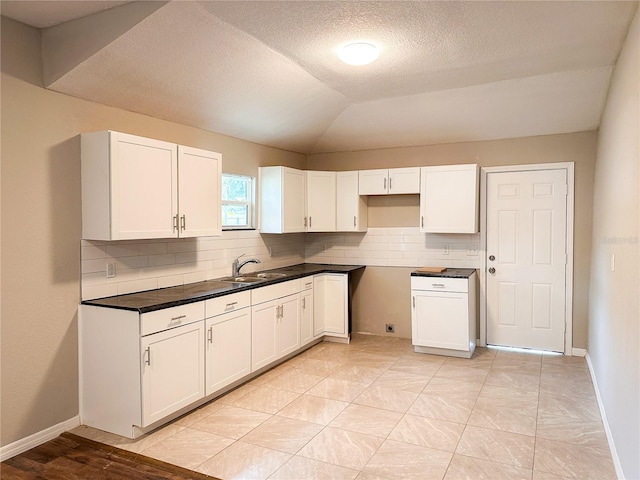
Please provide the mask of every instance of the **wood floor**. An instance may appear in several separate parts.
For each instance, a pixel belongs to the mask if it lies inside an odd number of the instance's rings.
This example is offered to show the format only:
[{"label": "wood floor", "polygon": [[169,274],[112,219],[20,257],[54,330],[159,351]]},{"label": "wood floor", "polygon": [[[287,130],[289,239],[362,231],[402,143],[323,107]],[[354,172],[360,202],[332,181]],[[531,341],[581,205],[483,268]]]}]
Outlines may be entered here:
[{"label": "wood floor", "polygon": [[215,478],[117,448],[103,444],[68,433],[65,433],[55,439],[5,461],[0,464],[0,479],[5,480],[43,480],[202,480],[211,480]]}]

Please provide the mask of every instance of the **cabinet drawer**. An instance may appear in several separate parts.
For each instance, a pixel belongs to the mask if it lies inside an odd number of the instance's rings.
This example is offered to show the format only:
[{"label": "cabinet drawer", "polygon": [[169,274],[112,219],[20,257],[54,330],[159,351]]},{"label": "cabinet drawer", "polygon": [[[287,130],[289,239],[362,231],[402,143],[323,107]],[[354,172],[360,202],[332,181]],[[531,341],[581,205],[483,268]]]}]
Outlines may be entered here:
[{"label": "cabinet drawer", "polygon": [[205,305],[206,318],[208,318],[230,312],[236,311],[236,310],[250,306],[251,302],[251,291],[246,291],[206,300]]},{"label": "cabinet drawer", "polygon": [[298,279],[277,284],[258,288],[251,290],[251,303],[254,305],[300,292],[300,280]]},{"label": "cabinet drawer", "polygon": [[199,321],[204,319],[205,309],[205,302],[200,301],[193,303],[146,313],[141,315],[141,335],[144,336],[179,326]]},{"label": "cabinet drawer", "polygon": [[300,279],[300,289],[301,291],[313,289],[313,276],[310,276]]},{"label": "cabinet drawer", "polygon": [[441,291],[452,292],[468,292],[468,279],[464,278],[427,277],[423,277],[411,276],[411,290],[418,290]]}]

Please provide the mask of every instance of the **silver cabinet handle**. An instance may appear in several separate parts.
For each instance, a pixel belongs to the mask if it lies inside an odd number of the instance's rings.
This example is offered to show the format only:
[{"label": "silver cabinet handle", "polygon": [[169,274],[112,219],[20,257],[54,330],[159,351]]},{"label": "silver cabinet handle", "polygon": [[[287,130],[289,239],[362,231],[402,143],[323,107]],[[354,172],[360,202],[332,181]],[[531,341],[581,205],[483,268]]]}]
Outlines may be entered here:
[{"label": "silver cabinet handle", "polygon": [[173,218],[173,231],[176,232],[174,231],[178,230],[178,214],[176,214]]},{"label": "silver cabinet handle", "polygon": [[387,179],[385,178],[383,179],[384,181],[383,189],[386,190],[387,188]]},{"label": "silver cabinet handle", "polygon": [[182,231],[186,230],[186,215],[182,215],[181,220],[181,229]]},{"label": "silver cabinet handle", "polygon": [[232,309],[236,307],[234,306],[238,303],[237,301],[235,302],[227,303],[225,309]]},{"label": "silver cabinet handle", "polygon": [[149,366],[151,365],[150,358],[150,345],[145,351],[143,357],[146,356],[146,360],[144,360],[144,363]]},{"label": "silver cabinet handle", "polygon": [[182,319],[186,318],[188,316],[186,315],[179,315],[181,316],[173,317],[172,317],[169,323],[170,325],[173,324],[180,324]]},{"label": "silver cabinet handle", "polygon": [[352,217],[354,218],[353,226],[356,227],[356,216]]},{"label": "silver cabinet handle", "polygon": [[305,297],[303,298],[302,299],[302,309],[306,309],[306,297]]},{"label": "silver cabinet handle", "polygon": [[424,216],[421,216],[421,227],[424,228]]},{"label": "silver cabinet handle", "polygon": [[304,220],[304,226],[307,227],[307,218],[305,215]]},{"label": "silver cabinet handle", "polygon": [[311,229],[312,225],[312,218],[313,217],[309,216],[309,226]]},{"label": "silver cabinet handle", "polygon": [[213,326],[211,326],[208,330],[208,341],[211,345],[213,342]]},{"label": "silver cabinet handle", "polygon": [[439,283],[432,283],[432,287],[435,288],[445,288],[445,284]]},{"label": "silver cabinet handle", "polygon": [[312,282],[307,282],[309,283],[305,283],[305,287],[310,287],[312,286]]},{"label": "silver cabinet handle", "polygon": [[393,189],[392,188],[392,178],[389,178],[389,190]]},{"label": "silver cabinet handle", "polygon": [[415,308],[415,296],[413,296],[412,299],[413,305],[414,310]]}]

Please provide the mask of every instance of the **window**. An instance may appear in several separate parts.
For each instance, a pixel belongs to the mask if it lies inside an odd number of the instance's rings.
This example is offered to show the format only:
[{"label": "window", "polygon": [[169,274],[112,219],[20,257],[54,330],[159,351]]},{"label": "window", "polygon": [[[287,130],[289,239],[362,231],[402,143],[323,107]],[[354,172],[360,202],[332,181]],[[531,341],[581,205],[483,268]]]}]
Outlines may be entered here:
[{"label": "window", "polygon": [[254,228],[253,215],[254,185],[254,178],[248,176],[229,174],[222,174],[222,225],[223,229],[243,229]]}]

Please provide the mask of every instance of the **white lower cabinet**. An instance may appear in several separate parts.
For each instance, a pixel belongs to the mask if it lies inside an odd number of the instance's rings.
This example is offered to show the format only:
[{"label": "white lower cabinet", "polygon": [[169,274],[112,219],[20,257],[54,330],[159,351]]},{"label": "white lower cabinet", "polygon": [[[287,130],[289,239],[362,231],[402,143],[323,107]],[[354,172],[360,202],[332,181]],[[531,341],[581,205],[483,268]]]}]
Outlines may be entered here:
[{"label": "white lower cabinet", "polygon": [[412,311],[412,343],[416,352],[454,356],[470,358],[475,348],[476,334],[476,325],[475,286],[476,276],[474,272],[469,278],[411,277]]},{"label": "white lower cabinet", "polygon": [[243,308],[238,310],[223,314],[206,320],[206,395],[211,395],[237,380],[251,373],[251,308]]},{"label": "white lower cabinet", "polygon": [[[255,371],[298,349],[300,345],[300,294],[295,293],[254,305],[251,312],[252,320],[251,337],[252,351],[251,355],[252,361],[252,371]],[[255,290],[254,296],[261,297],[268,296],[271,291],[277,294],[294,288],[299,292],[299,286],[294,287],[293,283],[300,285],[297,281],[273,286],[280,288],[265,287]],[[259,292],[267,289],[272,289],[265,292]]]},{"label": "white lower cabinet", "polygon": [[142,427],[150,425],[172,413],[204,397],[204,334],[203,321],[191,324],[142,337]]},{"label": "white lower cabinet", "polygon": [[336,274],[328,273],[314,276],[314,336],[326,335],[334,337],[349,339],[348,322],[348,276],[345,274]]}]

